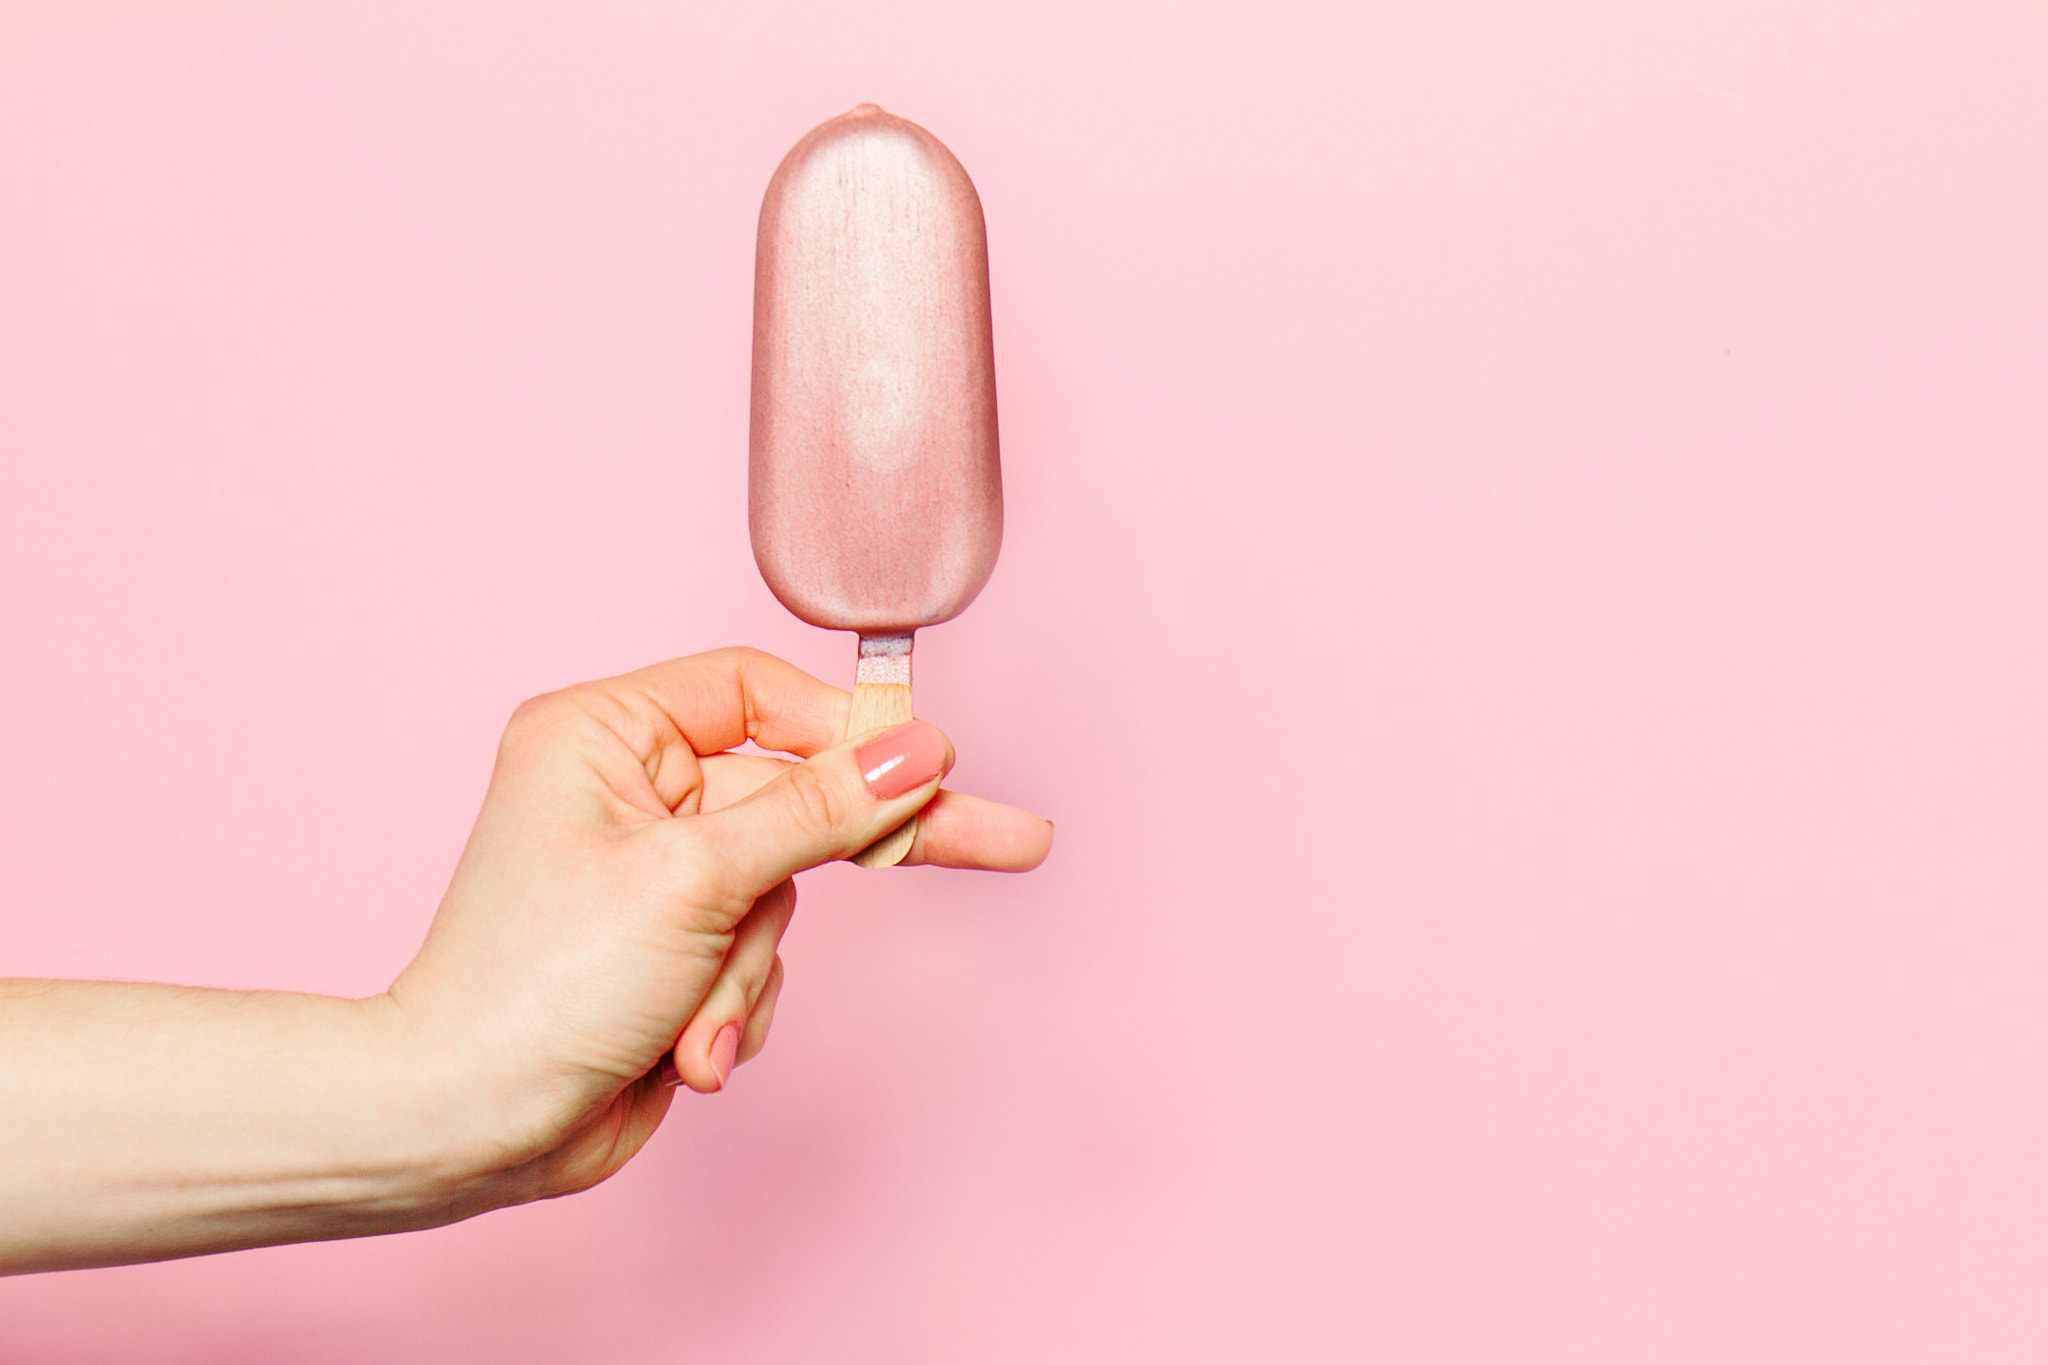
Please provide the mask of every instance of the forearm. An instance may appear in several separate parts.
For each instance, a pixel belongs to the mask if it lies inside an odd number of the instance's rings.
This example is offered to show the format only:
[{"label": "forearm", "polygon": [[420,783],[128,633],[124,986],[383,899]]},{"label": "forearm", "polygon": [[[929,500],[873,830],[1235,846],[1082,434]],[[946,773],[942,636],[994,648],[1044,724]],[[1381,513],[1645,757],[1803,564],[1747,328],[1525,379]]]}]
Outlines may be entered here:
[{"label": "forearm", "polygon": [[[0,980],[0,1273],[128,1263],[271,1244],[421,1229],[517,1202],[584,1190],[623,1166],[663,1121],[677,1093],[660,1078],[664,1053],[694,1092],[715,1092],[764,1039],[782,977],[776,947],[794,909],[794,874],[869,845],[923,810],[909,860],[944,866],[1025,870],[1044,857],[1052,826],[1015,809],[938,791],[952,748],[924,721],[846,741],[848,695],[758,651],[723,651],[543,697],[521,707],[508,728],[479,818],[420,955],[387,994],[366,1000],[105,983]],[[730,751],[746,739],[800,762]]]},{"label": "forearm", "polygon": [[126,1263],[280,1243],[399,1231],[450,1222],[521,1197],[517,1170],[502,1170],[428,1050],[415,1043],[392,1001],[90,982],[0,981],[0,1273]]}]

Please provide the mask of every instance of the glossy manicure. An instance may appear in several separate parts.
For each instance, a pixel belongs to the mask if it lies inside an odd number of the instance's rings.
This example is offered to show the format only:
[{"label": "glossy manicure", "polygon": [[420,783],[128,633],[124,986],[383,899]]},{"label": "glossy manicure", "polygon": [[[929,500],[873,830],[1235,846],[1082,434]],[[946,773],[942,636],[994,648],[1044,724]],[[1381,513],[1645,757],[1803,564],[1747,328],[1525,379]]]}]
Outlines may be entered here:
[{"label": "glossy manicure", "polygon": [[740,1029],[736,1023],[727,1023],[715,1036],[709,1055],[710,1065],[718,1078],[721,1090],[725,1084],[735,1063],[740,1037]]},{"label": "glossy manicure", "polygon": [[945,741],[940,731],[926,721],[912,720],[875,736],[857,750],[856,759],[864,781],[878,800],[891,800],[919,789],[942,775],[945,757]]}]

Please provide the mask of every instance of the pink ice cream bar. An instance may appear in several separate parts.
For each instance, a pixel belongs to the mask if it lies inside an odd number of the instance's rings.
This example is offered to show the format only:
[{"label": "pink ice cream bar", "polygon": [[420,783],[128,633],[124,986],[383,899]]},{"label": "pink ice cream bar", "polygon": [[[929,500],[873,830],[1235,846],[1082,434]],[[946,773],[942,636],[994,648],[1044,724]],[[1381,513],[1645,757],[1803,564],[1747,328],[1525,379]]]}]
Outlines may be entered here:
[{"label": "pink ice cream bar", "polygon": [[979,198],[960,162],[925,129],[867,104],[811,130],[786,156],[768,186],[760,217],[756,269],[749,509],[753,549],[769,589],[798,617],[817,626],[860,631],[864,637],[899,637],[957,615],[974,599],[994,567],[1001,539],[1002,507],[985,233]]},{"label": "pink ice cream bar", "polygon": [[[985,232],[978,195],[959,161],[925,129],[867,103],[810,131],[784,158],[764,196],[757,240],[749,497],[751,540],[762,575],[777,598],[803,621],[861,633],[849,735],[911,719],[911,647],[915,629],[952,619],[975,598],[997,561],[1003,522]],[[855,858],[865,866],[886,866],[902,859],[915,831],[907,824]]]}]

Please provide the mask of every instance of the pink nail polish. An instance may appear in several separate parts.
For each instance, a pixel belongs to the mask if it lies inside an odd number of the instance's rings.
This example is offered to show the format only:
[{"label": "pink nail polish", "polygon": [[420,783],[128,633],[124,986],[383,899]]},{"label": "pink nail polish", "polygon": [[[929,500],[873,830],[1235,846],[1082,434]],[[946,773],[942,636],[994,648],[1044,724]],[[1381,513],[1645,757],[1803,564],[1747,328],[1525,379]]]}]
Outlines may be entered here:
[{"label": "pink nail polish", "polygon": [[721,1090],[727,1081],[735,1062],[740,1036],[739,1025],[729,1022],[715,1036],[709,1055],[710,1065],[718,1077]]},{"label": "pink nail polish", "polygon": [[664,1054],[657,1070],[657,1078],[660,1084],[672,1088],[682,1083],[682,1077],[675,1063],[673,1052]]},{"label": "pink nail polish", "polygon": [[858,749],[856,759],[864,781],[878,800],[889,800],[917,790],[941,775],[945,756],[945,741],[937,728],[922,720],[912,720],[874,737]]}]

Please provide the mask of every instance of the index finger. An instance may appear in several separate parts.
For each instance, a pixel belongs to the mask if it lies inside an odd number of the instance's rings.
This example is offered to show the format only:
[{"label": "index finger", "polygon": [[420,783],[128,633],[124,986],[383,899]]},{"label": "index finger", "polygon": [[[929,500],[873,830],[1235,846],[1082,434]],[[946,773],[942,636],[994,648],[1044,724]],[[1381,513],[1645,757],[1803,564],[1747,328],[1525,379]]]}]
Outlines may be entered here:
[{"label": "index finger", "polygon": [[613,679],[605,686],[629,704],[635,698],[659,710],[698,756],[717,753],[749,740],[766,749],[808,757],[841,741],[849,715],[851,695],[760,649],[730,647],[659,663]]}]

